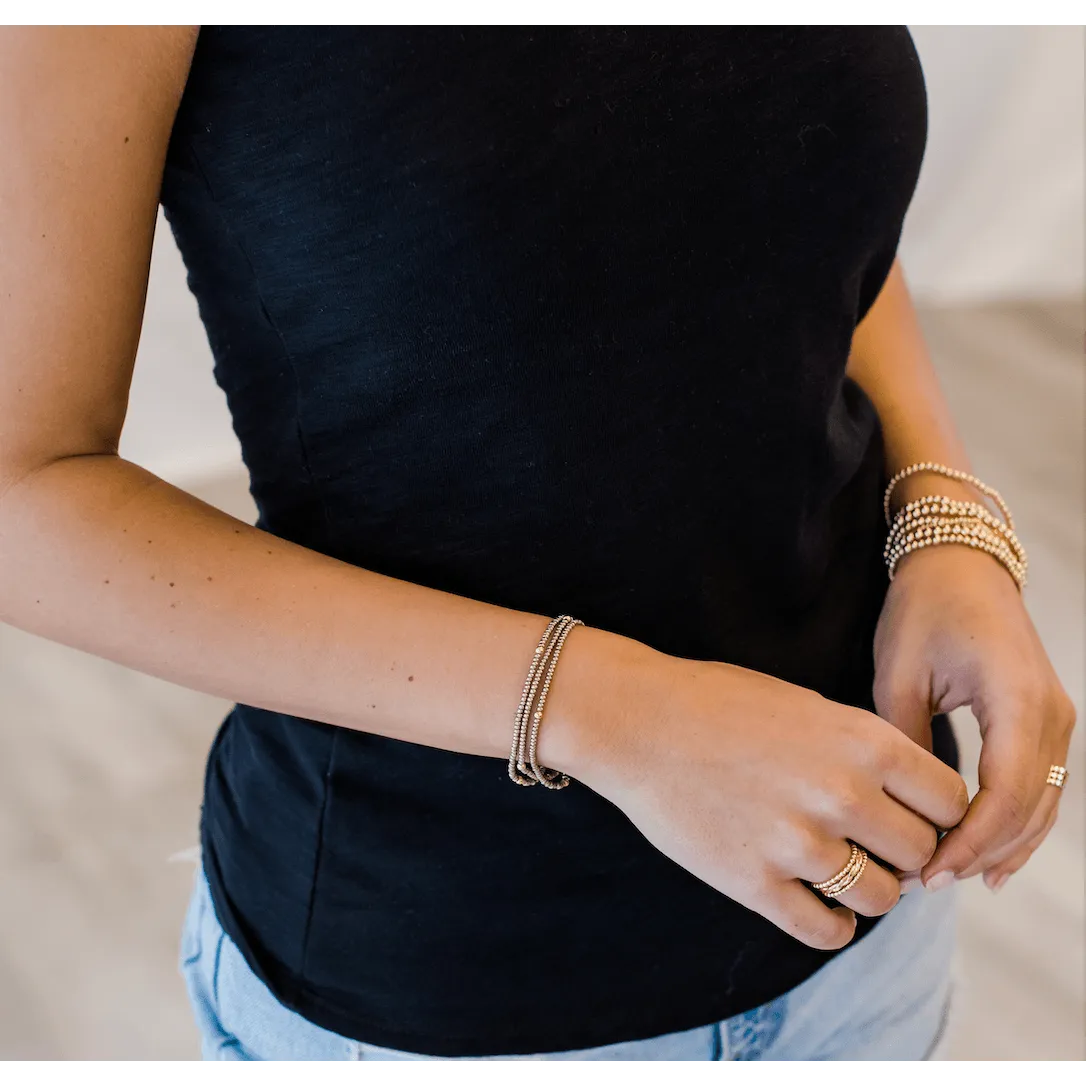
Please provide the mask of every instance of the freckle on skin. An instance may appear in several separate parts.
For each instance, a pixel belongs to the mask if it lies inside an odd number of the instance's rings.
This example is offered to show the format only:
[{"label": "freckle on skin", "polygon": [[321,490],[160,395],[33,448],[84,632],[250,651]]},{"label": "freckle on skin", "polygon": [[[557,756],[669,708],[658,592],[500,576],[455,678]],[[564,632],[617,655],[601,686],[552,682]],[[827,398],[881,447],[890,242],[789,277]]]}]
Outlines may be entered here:
[{"label": "freckle on skin", "polygon": [[173,582],[169,582],[169,587],[174,587],[175,583]]},{"label": "freckle on skin", "polygon": [[170,604],[171,609],[176,607],[176,602]]},{"label": "freckle on skin", "polygon": [[110,583],[109,579],[105,579],[104,582],[105,584],[109,584]]},{"label": "freckle on skin", "polygon": [[408,681],[413,681],[414,676],[413,675],[409,675],[408,677]]},{"label": "freckle on skin", "polygon": [[214,579],[210,576],[209,576],[206,578],[208,582],[210,582]]},{"label": "freckle on skin", "polygon": [[124,139],[124,142],[127,143],[129,142],[129,138],[127,135]]}]

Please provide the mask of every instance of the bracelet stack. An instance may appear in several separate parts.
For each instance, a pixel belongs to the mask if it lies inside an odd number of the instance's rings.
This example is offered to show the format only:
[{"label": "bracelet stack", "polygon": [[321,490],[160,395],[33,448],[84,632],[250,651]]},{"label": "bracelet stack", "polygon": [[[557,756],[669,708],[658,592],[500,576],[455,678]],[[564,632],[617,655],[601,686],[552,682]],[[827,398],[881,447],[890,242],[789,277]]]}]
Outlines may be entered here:
[{"label": "bracelet stack", "polygon": [[562,772],[539,765],[537,758],[537,740],[545,703],[560,652],[567,635],[574,626],[585,624],[581,621],[568,615],[560,615],[550,621],[535,649],[515,718],[513,739],[508,768],[510,778],[516,784],[530,786],[539,783],[551,789],[565,788],[569,783],[569,777]]},{"label": "bracelet stack", "polygon": [[[1026,552],[1015,533],[1013,518],[1007,505],[999,493],[969,473],[929,461],[909,466],[896,474],[888,485],[884,497],[884,516],[891,529],[883,551],[891,581],[898,563],[904,555],[920,548],[943,543],[959,543],[983,550],[999,560],[1012,576],[1020,590],[1025,587],[1028,564]],[[970,483],[997,503],[1004,517],[1002,521],[978,502],[963,501],[936,494],[928,495],[909,502],[898,511],[891,525],[890,500],[894,488],[901,479],[920,471],[929,471]]]}]

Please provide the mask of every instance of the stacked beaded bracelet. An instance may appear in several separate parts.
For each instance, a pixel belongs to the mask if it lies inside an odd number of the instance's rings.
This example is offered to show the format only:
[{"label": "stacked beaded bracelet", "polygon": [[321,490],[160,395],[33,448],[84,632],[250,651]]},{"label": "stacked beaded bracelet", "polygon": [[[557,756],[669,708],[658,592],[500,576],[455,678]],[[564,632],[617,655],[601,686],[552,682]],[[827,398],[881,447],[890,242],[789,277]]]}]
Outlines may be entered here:
[{"label": "stacked beaded bracelet", "polygon": [[[887,487],[884,498],[884,516],[891,529],[883,552],[891,581],[898,563],[904,555],[922,547],[943,543],[959,543],[983,550],[999,560],[1011,574],[1020,590],[1025,586],[1028,563],[1027,555],[1014,530],[1013,516],[1000,494],[969,473],[929,461],[909,466],[896,474]],[[927,495],[907,503],[898,511],[891,526],[890,499],[894,488],[901,479],[921,471],[930,471],[970,483],[998,504],[1006,521],[1001,521],[980,503],[957,500],[939,495]]]},{"label": "stacked beaded bracelet", "polygon": [[545,703],[561,648],[570,630],[584,622],[568,615],[560,615],[550,621],[543,633],[534,653],[515,718],[513,739],[508,768],[510,778],[516,784],[530,786],[539,783],[551,789],[565,788],[569,783],[569,776],[559,771],[541,766],[537,759],[537,741]]}]

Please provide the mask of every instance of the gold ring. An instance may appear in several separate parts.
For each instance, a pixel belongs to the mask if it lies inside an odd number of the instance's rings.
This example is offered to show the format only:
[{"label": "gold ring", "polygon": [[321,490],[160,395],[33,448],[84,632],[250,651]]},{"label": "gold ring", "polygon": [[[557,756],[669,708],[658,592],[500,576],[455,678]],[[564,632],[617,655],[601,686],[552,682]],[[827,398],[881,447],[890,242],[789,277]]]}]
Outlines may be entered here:
[{"label": "gold ring", "polygon": [[852,842],[849,858],[845,865],[831,878],[812,884],[812,888],[830,898],[836,898],[851,888],[858,882],[866,867],[869,857],[867,851]]},{"label": "gold ring", "polygon": [[1052,765],[1048,772],[1046,783],[1061,789],[1064,787],[1068,772],[1066,767],[1059,765]]}]

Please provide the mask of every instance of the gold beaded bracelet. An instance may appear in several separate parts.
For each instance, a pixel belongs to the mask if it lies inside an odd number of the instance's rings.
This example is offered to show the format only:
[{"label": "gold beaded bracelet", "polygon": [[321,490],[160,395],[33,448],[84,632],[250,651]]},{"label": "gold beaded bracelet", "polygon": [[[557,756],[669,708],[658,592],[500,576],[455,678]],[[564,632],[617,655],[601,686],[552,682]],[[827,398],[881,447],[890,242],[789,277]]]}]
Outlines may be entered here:
[{"label": "gold beaded bracelet", "polygon": [[995,518],[979,504],[959,501],[936,495],[929,495],[909,503],[896,516],[884,549],[884,556],[890,566],[891,580],[894,567],[903,554],[922,546],[943,542],[957,542],[984,549],[1001,560],[1018,582],[1024,583],[1028,561],[1025,551],[1013,530]]},{"label": "gold beaded bracelet", "polygon": [[890,502],[892,493],[897,484],[905,478],[923,471],[931,472],[969,483],[997,502],[1009,527],[1013,530],[1014,524],[1010,510],[1000,494],[970,473],[933,462],[921,462],[909,466],[896,473],[887,486],[883,501],[886,524],[890,526]]},{"label": "gold beaded bracelet", "polygon": [[[904,555],[920,548],[943,543],[959,543],[983,550],[999,560],[1009,572],[1020,590],[1025,587],[1028,562],[1026,553],[1014,530],[1014,522],[1009,508],[999,493],[969,473],[929,461],[909,466],[896,474],[888,485],[884,497],[884,513],[891,528],[883,551],[891,581],[898,563]],[[890,521],[890,499],[894,488],[901,479],[921,471],[930,471],[970,483],[998,504],[1006,520],[1002,522],[981,504],[932,494],[907,502]]]},{"label": "gold beaded bracelet", "polygon": [[932,503],[924,505],[919,510],[906,512],[896,519],[887,541],[887,558],[896,551],[900,552],[907,546],[929,540],[934,541],[935,537],[956,536],[955,540],[942,540],[967,543],[974,541],[985,542],[1024,570],[1026,563],[1025,553],[1018,542],[1009,538],[1006,532],[993,529],[977,517],[960,513],[948,516],[940,505]]},{"label": "gold beaded bracelet", "polygon": [[560,615],[550,621],[543,633],[533,655],[515,718],[513,738],[508,767],[509,778],[516,784],[530,786],[539,783],[551,789],[560,789],[569,785],[569,777],[563,772],[541,766],[537,758],[537,744],[544,706],[561,649],[569,632],[577,625],[585,625],[582,621],[567,615]]},{"label": "gold beaded bracelet", "polygon": [[889,546],[884,552],[891,581],[898,563],[905,554],[924,547],[944,543],[959,543],[983,550],[1000,560],[1021,589],[1026,584],[1026,564],[1002,536],[975,518],[934,517],[926,516],[913,521],[895,522],[895,527],[900,529],[888,541]]}]

